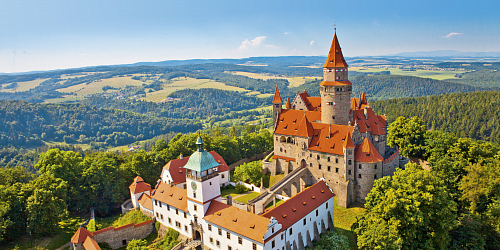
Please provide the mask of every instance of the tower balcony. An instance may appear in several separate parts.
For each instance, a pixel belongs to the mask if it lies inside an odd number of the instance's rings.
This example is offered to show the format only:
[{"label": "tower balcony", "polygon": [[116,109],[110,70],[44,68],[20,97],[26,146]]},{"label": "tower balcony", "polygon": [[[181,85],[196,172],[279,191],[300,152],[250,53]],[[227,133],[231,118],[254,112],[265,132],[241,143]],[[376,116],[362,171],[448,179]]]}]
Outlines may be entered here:
[{"label": "tower balcony", "polygon": [[186,174],[186,178],[187,178],[199,181],[204,181],[212,178],[218,176],[219,172],[217,171],[215,171],[211,173],[204,176],[200,176],[194,175],[190,172],[187,172]]}]

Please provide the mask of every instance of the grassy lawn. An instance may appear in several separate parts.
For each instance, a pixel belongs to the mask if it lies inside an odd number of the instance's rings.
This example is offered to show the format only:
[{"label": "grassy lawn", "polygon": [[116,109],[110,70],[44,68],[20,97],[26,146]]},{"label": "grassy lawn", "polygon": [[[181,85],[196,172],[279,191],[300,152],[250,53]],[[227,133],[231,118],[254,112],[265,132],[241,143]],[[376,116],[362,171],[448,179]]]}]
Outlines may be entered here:
[{"label": "grassy lawn", "polygon": [[[276,199],[276,206],[278,206],[284,202],[284,200],[282,200]],[[273,207],[273,202],[271,202],[267,205],[266,205],[265,209],[267,209]]]},{"label": "grassy lawn", "polygon": [[251,192],[251,193],[244,195],[235,199],[235,200],[240,202],[244,204],[247,204],[249,200],[251,200],[255,198],[260,194],[256,192]]},{"label": "grassy lawn", "polygon": [[239,194],[235,188],[233,186],[232,188],[226,189],[221,189],[221,196],[223,197],[227,197],[229,195],[234,198],[235,196]]},{"label": "grassy lawn", "polygon": [[268,173],[263,177],[264,187],[269,188],[273,186],[273,185],[284,177],[284,174],[283,174],[272,176],[271,173]]},{"label": "grassy lawn", "polygon": [[348,236],[351,245],[351,249],[357,249],[356,242],[356,238],[354,233],[350,229],[352,224],[356,222],[356,216],[359,216],[365,213],[365,209],[362,207],[358,207],[342,208],[337,205],[337,197],[334,197],[334,222],[337,233]]}]

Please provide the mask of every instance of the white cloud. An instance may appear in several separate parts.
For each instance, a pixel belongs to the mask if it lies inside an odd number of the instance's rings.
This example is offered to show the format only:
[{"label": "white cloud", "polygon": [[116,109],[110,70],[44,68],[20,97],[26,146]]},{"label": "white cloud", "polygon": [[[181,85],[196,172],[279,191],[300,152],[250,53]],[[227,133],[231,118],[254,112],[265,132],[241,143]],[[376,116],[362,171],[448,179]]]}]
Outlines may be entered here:
[{"label": "white cloud", "polygon": [[286,35],[290,33],[291,32],[285,32],[284,34]]},{"label": "white cloud", "polygon": [[238,49],[239,50],[246,50],[250,48],[255,48],[260,46],[264,41],[267,37],[265,36],[259,36],[250,41],[247,39],[244,40]]},{"label": "white cloud", "polygon": [[316,42],[314,41],[312,41],[311,40],[310,45],[312,45]]},{"label": "white cloud", "polygon": [[464,35],[462,33],[450,32],[452,33],[447,34],[449,35],[443,36],[445,38],[449,38],[453,36],[455,36]]}]

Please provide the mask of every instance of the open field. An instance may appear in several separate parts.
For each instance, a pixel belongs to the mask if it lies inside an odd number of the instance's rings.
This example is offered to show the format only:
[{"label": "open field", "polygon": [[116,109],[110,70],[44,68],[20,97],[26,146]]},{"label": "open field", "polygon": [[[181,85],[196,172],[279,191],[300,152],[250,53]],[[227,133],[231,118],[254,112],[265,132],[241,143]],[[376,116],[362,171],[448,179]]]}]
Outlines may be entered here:
[{"label": "open field", "polygon": [[46,146],[54,146],[58,145],[69,146],[81,147],[84,150],[90,149],[90,144],[77,144],[79,143],[72,144],[68,144],[65,142],[52,142],[46,141],[44,142],[48,145]]},{"label": "open field", "polygon": [[[50,78],[41,78],[35,80],[23,82],[17,82],[18,86],[16,89],[3,89],[3,87],[0,91],[3,92],[17,92],[28,91],[29,89],[37,87],[41,83]],[[2,87],[9,85],[10,84],[3,84]]]},{"label": "open field", "polygon": [[299,86],[303,84],[308,80],[314,80],[317,78],[313,77],[288,77],[274,76],[265,74],[261,74],[246,72],[242,72],[238,71],[236,72],[231,72],[232,74],[245,76],[250,78],[266,80],[273,79],[286,79],[290,82],[290,87],[295,87]]},{"label": "open field", "polygon": [[189,88],[192,89],[211,88],[218,89],[235,91],[244,92],[248,90],[242,88],[231,86],[225,85],[224,83],[218,82],[208,79],[201,79],[187,78],[181,77],[183,78],[176,78],[172,79],[172,83],[168,84],[164,84],[162,90],[153,92],[147,93],[146,98],[147,101],[151,101],[156,102],[160,101],[164,99],[171,93],[175,91]]},{"label": "open field", "polygon": [[[108,86],[116,88],[124,87],[129,85],[134,86],[141,86],[144,82],[136,80],[131,79],[131,77],[117,77],[115,78],[103,79],[98,82],[93,82],[88,84],[84,83],[56,90],[59,92],[65,92],[67,93],[72,92],[77,94],[77,96],[83,96],[89,94],[103,93],[102,86]],[[109,90],[112,91],[114,90]]]},{"label": "open field", "polygon": [[437,80],[454,79],[456,74],[464,73],[466,71],[450,71],[428,70],[405,71],[397,68],[374,68],[356,67],[352,67],[348,69],[351,71],[356,71],[368,73],[372,73],[384,71],[389,71],[393,75],[397,75],[414,76],[419,77],[436,79]]}]

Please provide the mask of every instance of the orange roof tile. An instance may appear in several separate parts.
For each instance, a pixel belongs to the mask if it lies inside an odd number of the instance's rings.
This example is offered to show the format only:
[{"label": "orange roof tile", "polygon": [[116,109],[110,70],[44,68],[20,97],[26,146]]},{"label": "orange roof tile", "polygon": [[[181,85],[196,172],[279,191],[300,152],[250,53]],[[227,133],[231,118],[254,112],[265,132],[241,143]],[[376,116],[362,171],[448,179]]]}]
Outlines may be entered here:
[{"label": "orange roof tile", "polygon": [[[378,116],[376,116],[376,115],[372,109],[368,107],[365,107],[365,108],[357,110],[353,110],[353,124],[355,120],[358,124],[359,129],[361,133],[370,132],[374,135],[381,135],[386,134],[384,130],[383,129],[386,125],[386,124],[385,120],[384,122],[380,121]],[[364,110],[367,110],[368,118],[367,120],[364,114]]]},{"label": "orange roof tile", "polygon": [[286,109],[291,109],[291,104],[289,99],[287,96],[286,107],[285,105]]},{"label": "orange roof tile", "polygon": [[[282,229],[276,232],[275,235],[288,228],[308,214],[315,210],[316,208],[330,199],[334,196],[323,180],[322,180],[301,192],[278,206],[266,212],[261,216],[268,218],[274,217],[282,225]],[[267,238],[271,239],[272,237]]]},{"label": "orange roof tile", "polygon": [[276,87],[274,96],[273,101],[272,103],[275,104],[280,103],[278,104],[282,104],[282,99],[281,99],[278,87],[277,85]]},{"label": "orange roof tile", "polygon": [[341,145],[345,148],[355,148],[351,137],[351,134],[348,130],[346,137],[346,139],[345,139],[343,144]]},{"label": "orange roof tile", "polygon": [[213,199],[203,219],[218,226],[246,237],[259,242],[264,243],[263,236],[267,232],[270,219],[237,208],[217,201]]},{"label": "orange roof tile", "polygon": [[362,143],[356,146],[355,155],[355,161],[357,162],[370,163],[374,163],[383,161],[383,157],[377,151],[374,146],[368,138],[365,138]]},{"label": "orange roof tile", "polygon": [[337,37],[335,33],[327,59],[323,67],[325,68],[338,67],[348,67],[348,65],[345,60],[342,53]]},{"label": "orange roof tile", "polygon": [[151,197],[145,193],[143,193],[139,199],[140,200],[138,200],[141,206],[152,211],[153,211],[153,206]]},{"label": "orange roof tile", "polygon": [[380,115],[378,116],[377,116],[380,122],[385,126],[387,126],[387,123],[385,115]]},{"label": "orange roof tile", "polygon": [[345,86],[352,85],[352,83],[348,80],[344,80],[346,81],[323,81],[319,84],[322,86]]},{"label": "orange roof tile", "polygon": [[87,237],[83,244],[83,246],[85,250],[101,250],[101,249],[98,244],[93,238],[89,237]]},{"label": "orange roof tile", "polygon": [[295,158],[293,158],[282,156],[275,155],[271,158],[274,159],[279,159],[277,158],[282,159],[283,159],[287,162],[291,161],[295,161]]},{"label": "orange roof tile", "polygon": [[290,109],[284,109],[278,117],[278,121],[274,132],[275,134],[288,135],[294,135],[298,129],[300,123],[302,122],[304,115],[306,116],[308,121],[312,121],[312,122],[321,120],[321,113],[313,111],[306,111]]},{"label": "orange roof tile", "polygon": [[157,200],[174,207],[186,212],[188,212],[187,201],[187,190],[180,188],[176,186],[160,182],[154,193],[151,196],[151,198]]},{"label": "orange roof tile", "polygon": [[[189,159],[189,155],[188,157],[183,157],[183,159],[175,159],[168,162],[163,168],[168,170],[174,182],[174,184],[177,184],[186,182],[186,172],[184,168],[183,168],[187,163]],[[217,152],[213,151],[212,151],[210,152],[209,152],[220,165],[218,167],[219,172],[229,171],[229,168],[227,164],[223,158]]]},{"label": "orange roof tile", "polygon": [[354,127],[345,125],[338,125],[332,124],[332,125],[320,123],[312,123],[314,130],[313,136],[310,144],[308,149],[311,150],[328,153],[339,155],[343,155],[343,145],[346,138],[346,133],[352,133]]},{"label": "orange roof tile", "polygon": [[307,117],[304,112],[304,114],[295,133],[293,134],[296,136],[307,137],[311,137],[313,132],[313,128],[312,127],[311,122],[308,121]]},{"label": "orange roof tile", "polygon": [[144,182],[144,180],[139,176],[137,176],[129,187],[130,191],[134,194],[140,193],[141,192],[150,191],[151,189],[150,185]]},{"label": "orange roof tile", "polygon": [[89,231],[86,229],[82,227],[79,227],[79,228],[72,237],[70,241],[73,243],[83,243],[86,239],[88,237],[93,237],[93,234]]},{"label": "orange roof tile", "polygon": [[365,105],[369,104],[367,102],[366,96],[364,91],[362,91],[362,94],[360,98],[360,104],[365,104]]}]

